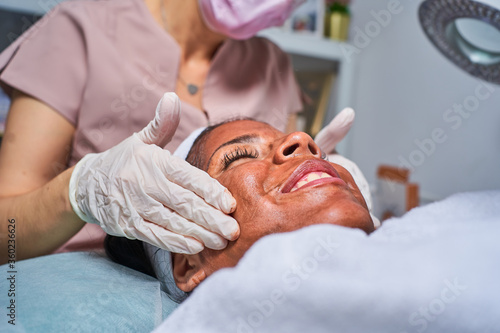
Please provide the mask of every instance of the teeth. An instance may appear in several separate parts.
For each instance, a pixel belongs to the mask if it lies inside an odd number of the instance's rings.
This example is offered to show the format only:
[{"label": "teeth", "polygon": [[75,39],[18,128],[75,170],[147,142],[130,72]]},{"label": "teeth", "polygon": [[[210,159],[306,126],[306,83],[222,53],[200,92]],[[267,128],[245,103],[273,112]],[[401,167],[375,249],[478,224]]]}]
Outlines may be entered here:
[{"label": "teeth", "polygon": [[324,172],[313,172],[306,175],[296,183],[290,192],[292,192],[302,187],[308,183],[318,179],[328,178],[333,177],[328,174]]},{"label": "teeth", "polygon": [[299,181],[297,184],[297,188],[299,188],[303,186],[309,182],[305,180],[303,181]]},{"label": "teeth", "polygon": [[309,174],[307,178],[307,182],[310,182],[314,180],[320,179],[321,174],[316,173],[312,173],[310,174]]}]

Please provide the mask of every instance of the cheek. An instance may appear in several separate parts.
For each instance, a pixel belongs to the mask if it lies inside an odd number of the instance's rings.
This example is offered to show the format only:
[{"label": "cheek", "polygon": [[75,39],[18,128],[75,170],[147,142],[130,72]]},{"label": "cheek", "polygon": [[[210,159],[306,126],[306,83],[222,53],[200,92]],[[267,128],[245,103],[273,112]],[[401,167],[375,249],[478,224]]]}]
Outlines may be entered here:
[{"label": "cheek", "polygon": [[348,185],[353,195],[359,203],[362,206],[367,209],[368,209],[367,205],[361,192],[357,186],[352,176],[346,169],[341,166],[337,164],[332,163],[339,174],[340,178],[344,180]]},{"label": "cheek", "polygon": [[259,162],[247,163],[229,170],[216,179],[228,189],[236,200],[237,204],[233,217],[241,223],[246,221],[255,214],[255,210],[260,202],[266,194],[262,185],[268,175],[268,171],[266,166]]},{"label": "cheek", "polygon": [[[222,181],[223,185],[227,182],[228,188],[235,198],[237,202],[237,206],[233,216],[240,223],[241,234],[243,238],[251,243],[264,236],[271,233],[282,231],[281,221],[286,221],[287,212],[282,209],[276,199],[275,194],[277,181],[273,176],[274,172],[269,167],[266,163],[260,162],[251,163],[246,167],[241,169],[235,168],[235,172]],[[228,182],[229,178],[233,181]]]},{"label": "cheek", "polygon": [[[206,266],[206,273],[210,274],[224,267],[231,267],[235,266],[252,245],[261,238],[272,233],[287,231],[283,229],[281,221],[286,221],[286,219],[280,211],[276,210],[276,206],[268,201],[265,197],[260,197],[260,201],[253,198],[237,199],[239,207],[232,215],[238,222],[240,226],[240,236],[235,242],[229,242],[226,248],[219,251],[206,248],[203,252],[204,261]],[[252,204],[246,205],[247,200]]]},{"label": "cheek", "polygon": [[248,174],[239,178],[239,185],[235,187],[236,191],[230,190],[234,195],[237,202],[237,206],[233,216],[240,224],[242,238],[246,241],[252,242],[274,230],[273,225],[280,220],[280,210],[276,208],[274,198],[267,193],[262,186],[262,181],[259,174]]},{"label": "cheek", "polygon": [[216,179],[229,190],[237,201],[237,206],[235,211],[232,215],[239,223],[241,232],[238,240],[229,243],[227,247],[221,251],[206,249],[202,252],[205,259],[207,272],[212,272],[223,267],[230,267],[236,265],[239,260],[244,254],[257,240],[270,233],[277,232],[280,228],[276,222],[284,220],[282,215],[275,205],[275,201],[264,189],[263,185],[268,177],[268,171],[267,166],[257,163],[252,163],[253,165],[237,167],[227,171]]},{"label": "cheek", "polygon": [[254,221],[260,220],[260,208],[264,200],[265,194],[262,185],[265,174],[257,168],[248,168],[241,166],[230,170],[221,175],[217,180],[231,192],[237,203],[236,209],[231,215],[237,220],[240,225],[241,233],[241,238],[246,238],[253,230],[252,225],[255,225]]}]

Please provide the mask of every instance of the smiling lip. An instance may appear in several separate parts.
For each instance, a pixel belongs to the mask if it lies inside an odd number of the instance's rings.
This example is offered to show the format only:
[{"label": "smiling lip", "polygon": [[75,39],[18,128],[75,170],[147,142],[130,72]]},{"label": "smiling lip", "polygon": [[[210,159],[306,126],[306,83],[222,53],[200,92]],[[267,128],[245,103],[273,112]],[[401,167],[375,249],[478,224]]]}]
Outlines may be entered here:
[{"label": "smiling lip", "polygon": [[294,190],[299,190],[304,188],[313,186],[318,184],[331,183],[335,183],[343,185],[347,185],[339,176],[339,175],[332,165],[326,161],[322,160],[311,159],[303,162],[297,167],[288,179],[285,184],[281,190],[282,193],[288,193],[292,191],[299,181],[309,174],[314,173],[325,173],[332,177],[321,178],[311,181],[300,187]]}]

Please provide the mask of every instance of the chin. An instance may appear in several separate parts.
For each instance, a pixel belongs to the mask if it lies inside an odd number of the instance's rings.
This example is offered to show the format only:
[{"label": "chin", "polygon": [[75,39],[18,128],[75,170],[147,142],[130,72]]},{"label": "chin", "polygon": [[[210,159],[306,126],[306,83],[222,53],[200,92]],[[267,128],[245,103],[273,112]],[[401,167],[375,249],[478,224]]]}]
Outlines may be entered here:
[{"label": "chin", "polygon": [[329,224],[338,225],[346,227],[360,229],[369,234],[375,230],[375,228],[370,214],[367,208],[362,204],[356,201],[346,199],[344,200],[337,201],[335,206],[331,206],[319,211],[314,220],[319,222],[315,224]]}]

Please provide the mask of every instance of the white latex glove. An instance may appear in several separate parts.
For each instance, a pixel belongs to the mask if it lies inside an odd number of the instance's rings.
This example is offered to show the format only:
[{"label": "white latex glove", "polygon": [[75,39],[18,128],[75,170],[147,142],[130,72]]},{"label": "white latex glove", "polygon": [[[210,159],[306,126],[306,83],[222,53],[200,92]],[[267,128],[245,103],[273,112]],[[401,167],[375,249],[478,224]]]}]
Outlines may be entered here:
[{"label": "white latex glove", "polygon": [[315,143],[327,154],[334,152],[336,146],[347,134],[352,126],[355,116],[355,111],[351,108],[345,108],[326,126],[318,133],[314,139]]},{"label": "white latex glove", "polygon": [[226,239],[233,240],[239,236],[239,224],[228,214],[235,210],[236,202],[227,189],[203,171],[192,166],[185,161],[160,148],[170,141],[179,123],[180,101],[175,93],[166,93],[158,105],[155,117],[145,128],[105,152],[87,155],[77,163],[70,180],[70,201],[75,212],[83,221],[100,225],[107,234],[141,240],[169,251],[192,254],[200,252],[205,246],[214,249],[223,249],[228,244]]},{"label": "white latex glove", "polygon": [[[354,162],[336,153],[331,154],[335,149],[336,145],[346,136],[354,121],[355,113],[352,108],[345,108],[325,127],[317,134],[314,140],[321,150],[326,153],[329,161],[340,165],[349,171],[361,192],[370,211],[371,211],[373,206],[372,201],[371,194],[368,182],[359,168]],[[380,222],[372,214],[372,218],[376,227],[380,226]]]}]

